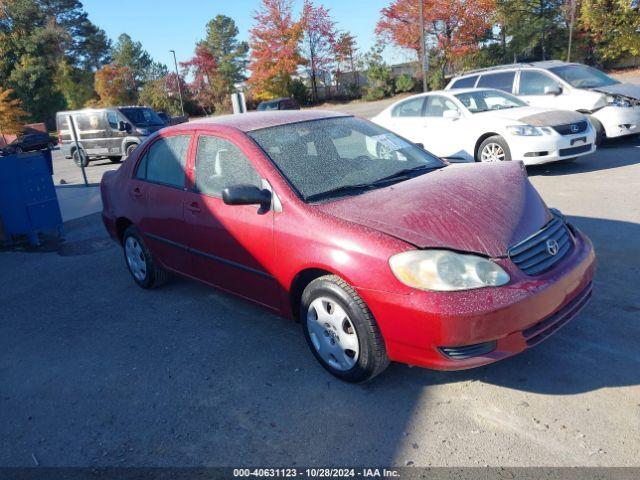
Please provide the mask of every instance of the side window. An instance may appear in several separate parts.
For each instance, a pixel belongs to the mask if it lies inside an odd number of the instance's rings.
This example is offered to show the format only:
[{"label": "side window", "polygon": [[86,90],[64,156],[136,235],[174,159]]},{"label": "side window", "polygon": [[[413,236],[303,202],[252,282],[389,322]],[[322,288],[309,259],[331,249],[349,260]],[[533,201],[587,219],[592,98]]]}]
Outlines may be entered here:
[{"label": "side window", "polygon": [[559,83],[554,80],[543,72],[522,70],[520,75],[519,94],[522,95],[544,95],[546,87],[556,88],[560,86]]},{"label": "side window", "polygon": [[512,93],[515,74],[514,70],[509,72],[504,72],[488,74],[485,74],[481,76],[477,86],[478,87],[492,88],[505,91],[505,92]]},{"label": "side window", "polygon": [[478,77],[477,75],[473,76],[472,76],[459,79],[454,82],[450,88],[452,89],[463,88],[471,88],[475,86],[476,81]]},{"label": "side window", "polygon": [[453,101],[445,97],[440,96],[436,95],[428,96],[427,106],[425,112],[425,117],[443,117],[445,111],[450,110],[457,110],[457,108]]},{"label": "side window", "polygon": [[162,138],[154,142],[146,152],[138,167],[136,174],[136,178],[150,181],[176,187],[184,187],[185,181],[185,168],[190,136],[186,135],[179,135],[171,137]]},{"label": "side window", "polygon": [[423,106],[425,101],[425,97],[420,97],[408,100],[395,107],[392,112],[392,117],[418,117],[422,115]]},{"label": "side window", "polygon": [[107,114],[108,123],[111,129],[114,130],[118,130],[118,118],[114,111],[108,111]]},{"label": "side window", "polygon": [[195,169],[195,178],[196,190],[201,193],[212,196],[220,197],[224,188],[235,185],[246,184],[261,187],[261,178],[251,164],[248,158],[232,143],[224,139],[212,136],[201,136],[198,141]]},{"label": "side window", "polygon": [[79,114],[74,116],[74,120],[76,124],[77,129],[81,132],[88,132],[93,131],[102,130],[106,129],[104,111],[94,111],[96,112],[91,112]]}]

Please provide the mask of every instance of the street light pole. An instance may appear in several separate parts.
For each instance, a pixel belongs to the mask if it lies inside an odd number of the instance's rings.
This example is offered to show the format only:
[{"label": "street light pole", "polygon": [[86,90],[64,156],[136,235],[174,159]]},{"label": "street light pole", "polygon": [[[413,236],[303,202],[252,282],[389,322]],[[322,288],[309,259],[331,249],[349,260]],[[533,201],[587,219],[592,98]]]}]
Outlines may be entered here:
[{"label": "street light pole", "polygon": [[570,7],[571,9],[571,20],[569,24],[569,47],[567,50],[567,62],[571,62],[571,42],[573,39],[573,22],[575,22],[576,16],[576,1],[574,0],[569,0],[571,3]]},{"label": "street light pole", "polygon": [[426,62],[425,41],[425,34],[424,36],[425,28],[424,21],[423,4],[423,0],[418,0],[419,4],[419,12],[420,20],[419,18],[420,30],[420,40],[421,44],[420,47],[421,63],[423,82],[423,92],[427,92]]},{"label": "street light pole", "polygon": [[179,93],[179,99],[180,97],[182,116],[184,116],[185,115],[183,99],[182,95],[180,78],[177,63],[176,54],[175,50],[170,50],[170,51],[173,55],[177,81]]}]

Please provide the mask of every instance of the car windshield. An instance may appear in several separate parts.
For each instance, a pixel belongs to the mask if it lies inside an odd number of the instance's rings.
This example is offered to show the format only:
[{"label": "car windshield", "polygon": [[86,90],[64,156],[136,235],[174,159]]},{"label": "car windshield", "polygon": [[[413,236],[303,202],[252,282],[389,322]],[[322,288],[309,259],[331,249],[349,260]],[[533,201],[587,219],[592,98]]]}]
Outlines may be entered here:
[{"label": "car windshield", "polygon": [[583,65],[565,65],[567,66],[553,67],[549,69],[549,70],[557,75],[572,86],[578,88],[594,88],[613,85],[621,83],[610,77],[604,73],[594,68]]},{"label": "car windshield", "polygon": [[354,195],[402,181],[446,165],[446,163],[411,143],[383,128],[364,120],[351,117],[341,117],[288,124],[247,132],[268,155],[290,184],[305,201],[317,201],[344,196]]},{"label": "car windshield", "polygon": [[277,110],[278,108],[278,102],[261,102],[263,103],[259,104],[257,110],[260,111],[273,110]]},{"label": "car windshield", "polygon": [[507,93],[496,90],[477,90],[454,95],[472,114],[496,110],[521,107],[528,105],[521,100]]},{"label": "car windshield", "polygon": [[149,108],[131,107],[121,108],[120,111],[133,125],[138,127],[161,126],[165,125],[161,118],[157,115],[155,111]]}]

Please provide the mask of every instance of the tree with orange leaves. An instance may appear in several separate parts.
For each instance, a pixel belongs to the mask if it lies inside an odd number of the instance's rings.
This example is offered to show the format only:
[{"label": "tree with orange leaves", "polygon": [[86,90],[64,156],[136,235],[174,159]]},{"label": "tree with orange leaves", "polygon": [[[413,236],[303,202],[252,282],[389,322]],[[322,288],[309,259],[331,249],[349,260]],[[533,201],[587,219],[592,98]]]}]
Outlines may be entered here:
[{"label": "tree with orange leaves", "polygon": [[274,98],[280,96],[288,96],[288,90],[292,77],[300,65],[304,64],[304,60],[300,54],[299,47],[303,35],[302,22],[293,21],[291,0],[262,0],[261,9],[254,15],[255,25],[250,31],[250,41],[251,53],[249,67],[251,75],[248,81],[252,88],[254,97],[259,100]]},{"label": "tree with orange leaves", "polygon": [[133,73],[129,67],[114,64],[110,64],[97,71],[95,75],[95,89],[99,96],[101,105],[106,106],[126,105],[136,103],[137,93]]},{"label": "tree with orange leaves", "polygon": [[5,141],[4,134],[15,134],[20,132],[28,115],[21,107],[21,101],[18,99],[12,99],[13,90],[0,88],[0,133]]},{"label": "tree with orange leaves", "polygon": [[[433,43],[433,49],[436,53],[443,73],[446,66],[453,58],[467,54],[479,49],[480,43],[492,26],[492,19],[496,10],[496,0],[423,0],[423,12],[425,24],[425,34]],[[420,33],[419,0],[394,0],[391,5],[381,10],[381,18],[376,27],[376,33],[387,38],[398,46],[414,50],[420,59]]]}]

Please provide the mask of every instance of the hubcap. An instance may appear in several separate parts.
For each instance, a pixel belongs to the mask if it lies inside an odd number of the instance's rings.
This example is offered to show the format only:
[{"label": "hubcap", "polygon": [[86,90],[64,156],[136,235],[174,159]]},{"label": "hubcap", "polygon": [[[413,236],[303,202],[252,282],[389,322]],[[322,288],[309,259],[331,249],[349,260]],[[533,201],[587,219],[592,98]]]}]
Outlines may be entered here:
[{"label": "hubcap", "polygon": [[490,162],[505,161],[505,153],[503,148],[499,144],[495,143],[488,143],[483,149],[481,153],[481,162]]},{"label": "hubcap", "polygon": [[319,297],[313,301],[309,307],[307,315],[307,325],[311,341],[316,351],[325,362],[337,370],[346,371],[354,367],[359,358],[359,340],[354,326],[344,309],[334,301],[326,297]]},{"label": "hubcap", "polygon": [[146,277],[146,263],[143,249],[138,241],[133,237],[128,237],[125,243],[125,253],[128,265],[135,278],[139,281],[144,281]]}]

